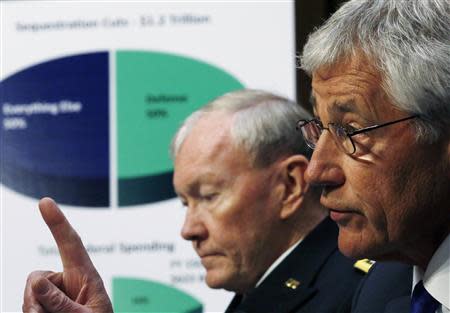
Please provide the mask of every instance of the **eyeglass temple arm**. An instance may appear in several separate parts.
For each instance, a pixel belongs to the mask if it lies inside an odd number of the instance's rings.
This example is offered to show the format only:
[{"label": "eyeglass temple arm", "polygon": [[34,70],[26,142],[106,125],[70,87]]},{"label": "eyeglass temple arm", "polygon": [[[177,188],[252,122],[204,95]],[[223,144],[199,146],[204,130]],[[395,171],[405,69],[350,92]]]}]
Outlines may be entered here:
[{"label": "eyeglass temple arm", "polygon": [[401,122],[407,120],[419,117],[419,115],[413,115],[401,119],[392,121],[385,123],[371,126],[357,130],[354,131],[348,134],[348,136],[352,136],[355,135],[369,131],[386,126]]}]

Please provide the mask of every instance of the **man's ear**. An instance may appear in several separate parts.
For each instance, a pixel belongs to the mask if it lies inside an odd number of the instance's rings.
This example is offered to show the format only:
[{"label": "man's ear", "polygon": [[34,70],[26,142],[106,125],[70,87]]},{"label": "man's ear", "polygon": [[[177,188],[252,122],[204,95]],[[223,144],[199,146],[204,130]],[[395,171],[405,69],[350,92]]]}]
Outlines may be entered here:
[{"label": "man's ear", "polygon": [[304,175],[309,162],[305,156],[299,154],[297,155],[293,155],[282,161],[280,170],[282,183],[284,184],[284,193],[282,201],[282,208],[280,212],[280,219],[287,219],[300,209],[305,197],[308,187],[308,185],[305,180]]}]

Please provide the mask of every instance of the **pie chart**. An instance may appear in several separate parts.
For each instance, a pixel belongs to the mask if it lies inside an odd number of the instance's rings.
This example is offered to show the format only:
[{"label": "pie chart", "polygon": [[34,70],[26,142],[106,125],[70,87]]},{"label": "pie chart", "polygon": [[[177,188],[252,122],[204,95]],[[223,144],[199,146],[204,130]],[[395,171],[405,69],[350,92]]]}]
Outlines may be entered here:
[{"label": "pie chart", "polygon": [[33,198],[52,196],[59,203],[81,207],[107,209],[115,202],[119,208],[125,209],[135,205],[150,203],[175,197],[172,185],[173,166],[168,152],[171,139],[182,120],[192,112],[223,93],[244,88],[241,82],[226,71],[216,66],[190,57],[157,51],[117,50],[112,51],[99,51],[65,56],[32,65],[3,79],[0,84],[0,118],[1,122],[0,143],[1,183],[14,191]]},{"label": "pie chart", "polygon": [[154,312],[163,313],[161,312],[174,313],[203,313],[203,305],[196,299],[190,295],[172,286],[149,280],[138,279],[126,277],[117,277],[113,279],[113,295],[112,293],[114,312],[144,312],[149,313]]}]

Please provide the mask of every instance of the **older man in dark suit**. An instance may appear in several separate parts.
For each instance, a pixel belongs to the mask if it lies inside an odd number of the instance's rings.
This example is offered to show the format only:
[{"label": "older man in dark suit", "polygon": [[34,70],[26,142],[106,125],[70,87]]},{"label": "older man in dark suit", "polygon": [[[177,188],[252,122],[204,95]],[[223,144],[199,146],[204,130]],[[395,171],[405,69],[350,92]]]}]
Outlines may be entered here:
[{"label": "older man in dark suit", "polygon": [[[406,296],[414,288],[411,298],[411,312],[450,313],[450,69],[450,1],[446,0],[352,0],[343,5],[324,25],[310,36],[302,54],[302,68],[312,75],[312,94],[315,119],[299,121],[298,127],[314,152],[305,175],[309,183],[322,186],[321,203],[329,209],[331,218],[339,225],[339,249],[349,257],[366,257],[377,260],[393,260],[414,266],[413,285]],[[384,292],[379,285],[398,285],[402,282],[381,273],[387,268],[380,266],[375,268],[361,290],[371,289],[371,294],[363,292],[355,301],[353,309],[361,311],[360,306],[366,306],[366,312],[381,312],[382,308],[374,309],[369,298]]]}]

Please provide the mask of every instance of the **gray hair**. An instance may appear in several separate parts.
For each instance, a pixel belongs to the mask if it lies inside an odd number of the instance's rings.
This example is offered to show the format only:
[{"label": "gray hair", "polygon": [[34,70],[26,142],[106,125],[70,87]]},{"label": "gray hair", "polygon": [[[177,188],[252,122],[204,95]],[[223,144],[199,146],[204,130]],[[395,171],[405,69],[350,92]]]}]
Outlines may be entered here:
[{"label": "gray hair", "polygon": [[296,122],[300,119],[310,119],[311,115],[296,103],[284,98],[265,91],[246,89],[230,92],[215,99],[189,116],[178,130],[173,139],[171,146],[171,156],[174,160],[184,141],[197,121],[203,116],[209,112],[223,111],[233,115],[233,123],[231,127],[231,137],[235,145],[244,149],[249,153],[253,166],[258,167],[268,166],[281,157],[286,155],[301,154],[309,158],[312,152],[306,145],[300,132],[295,129]]},{"label": "gray hair", "polygon": [[321,67],[326,67],[356,55],[360,50],[368,57],[383,77],[383,89],[399,109],[422,116],[416,122],[418,139],[425,139],[431,142],[448,133],[450,122],[450,99],[449,95],[450,73],[449,65],[450,57],[450,0],[351,0],[345,4],[321,27],[311,34],[301,56],[301,66],[309,75]]}]

